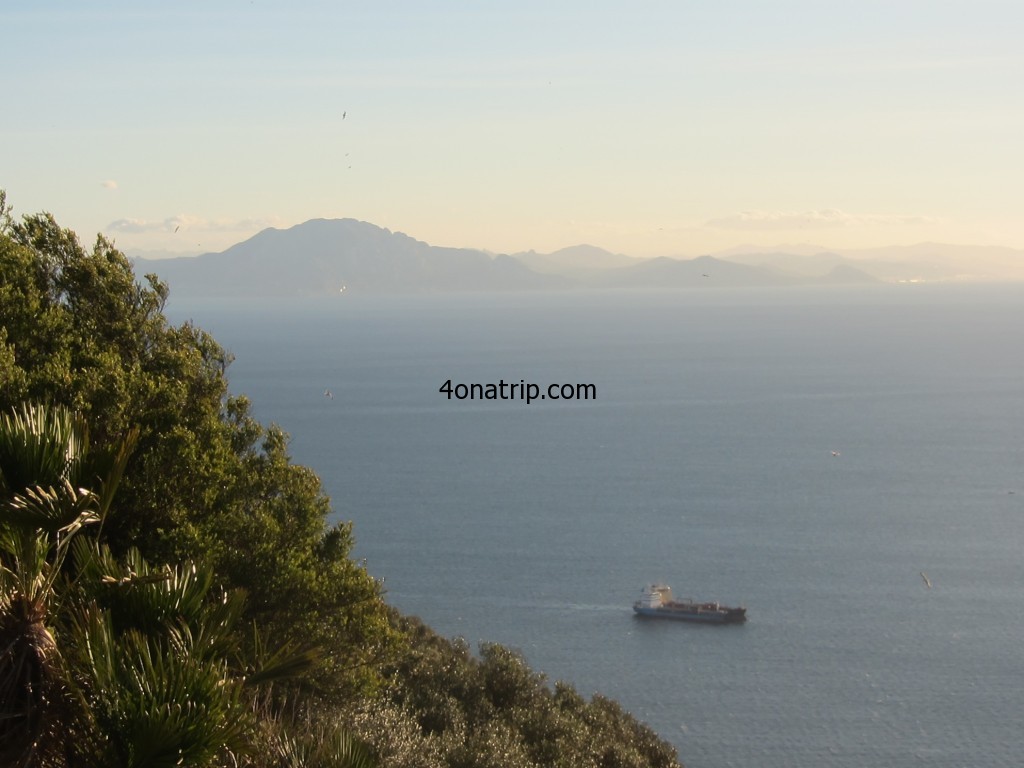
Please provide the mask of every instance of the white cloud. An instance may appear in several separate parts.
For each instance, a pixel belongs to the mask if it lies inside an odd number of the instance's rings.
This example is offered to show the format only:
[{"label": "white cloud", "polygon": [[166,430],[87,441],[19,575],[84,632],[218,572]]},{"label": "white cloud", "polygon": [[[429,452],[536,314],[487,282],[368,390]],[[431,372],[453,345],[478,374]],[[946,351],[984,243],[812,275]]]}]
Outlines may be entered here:
[{"label": "white cloud", "polygon": [[154,231],[155,228],[143,220],[131,219],[119,219],[107,225],[104,231],[111,232],[140,233],[150,231]]},{"label": "white cloud", "polygon": [[767,211],[743,211],[725,217],[709,220],[705,225],[710,228],[730,230],[775,230],[824,229],[872,225],[901,226],[934,223],[934,219],[924,216],[912,215],[864,214],[852,214],[836,209],[820,209],[801,212]]}]

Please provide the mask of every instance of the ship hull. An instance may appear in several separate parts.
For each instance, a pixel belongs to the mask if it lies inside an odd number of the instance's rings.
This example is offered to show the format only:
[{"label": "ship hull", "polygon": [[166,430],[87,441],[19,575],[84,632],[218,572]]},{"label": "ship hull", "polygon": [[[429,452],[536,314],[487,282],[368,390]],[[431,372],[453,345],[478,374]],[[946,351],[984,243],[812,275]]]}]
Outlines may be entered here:
[{"label": "ship hull", "polygon": [[639,616],[647,618],[656,618],[707,624],[729,624],[742,623],[746,621],[745,609],[726,609],[718,611],[704,610],[697,610],[686,608],[674,608],[667,606],[656,607],[634,606],[635,613]]}]

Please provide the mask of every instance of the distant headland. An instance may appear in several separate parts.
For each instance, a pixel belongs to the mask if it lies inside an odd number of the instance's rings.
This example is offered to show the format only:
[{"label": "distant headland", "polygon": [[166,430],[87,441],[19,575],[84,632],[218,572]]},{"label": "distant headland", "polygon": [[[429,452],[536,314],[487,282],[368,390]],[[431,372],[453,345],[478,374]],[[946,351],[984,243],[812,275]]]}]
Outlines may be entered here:
[{"label": "distant headland", "polygon": [[1009,248],[928,243],[851,251],[837,251],[806,245],[767,250],[748,245],[694,258],[636,258],[584,244],[548,253],[495,254],[476,249],[433,246],[401,233],[348,218],[311,220],[287,229],[268,228],[222,252],[188,257],[152,259],[133,253],[137,274],[156,273],[180,297],[256,297],[321,296],[355,293],[363,294],[594,289],[630,290],[807,285],[1024,280],[1024,251]]}]

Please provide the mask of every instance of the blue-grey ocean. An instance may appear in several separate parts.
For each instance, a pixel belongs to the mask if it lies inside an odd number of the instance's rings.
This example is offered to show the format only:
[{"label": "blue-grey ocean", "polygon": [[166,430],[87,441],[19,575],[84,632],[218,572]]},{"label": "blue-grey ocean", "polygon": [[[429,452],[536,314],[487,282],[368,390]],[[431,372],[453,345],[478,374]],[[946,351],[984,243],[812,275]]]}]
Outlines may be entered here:
[{"label": "blue-grey ocean", "polygon": [[[866,766],[975,768],[1024,765],[1024,286],[890,285],[858,288],[714,289],[648,294],[576,293],[337,298],[289,301],[170,302],[172,320],[193,319],[236,356],[229,370],[232,391],[250,396],[256,417],[290,432],[293,458],[320,474],[338,517],[354,521],[358,556],[385,585],[389,602],[446,635],[498,642],[520,650],[532,667],[587,694],[608,694],[673,743],[689,768]],[[747,606],[746,625],[714,627],[633,618],[631,603],[650,581],[668,582],[678,595]],[[449,400],[438,388],[461,383],[593,383],[595,401]]]}]

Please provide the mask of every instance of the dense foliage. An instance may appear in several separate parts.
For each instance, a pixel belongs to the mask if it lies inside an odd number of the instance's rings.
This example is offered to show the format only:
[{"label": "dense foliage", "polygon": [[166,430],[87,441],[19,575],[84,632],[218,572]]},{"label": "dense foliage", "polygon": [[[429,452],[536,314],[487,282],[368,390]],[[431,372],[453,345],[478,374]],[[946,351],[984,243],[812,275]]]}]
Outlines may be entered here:
[{"label": "dense foliage", "polygon": [[[314,472],[290,462],[286,433],[257,424],[244,397],[229,394],[225,374],[231,358],[210,336],[190,323],[173,327],[162,313],[169,290],[152,275],[139,282],[128,259],[102,236],[89,251],[48,214],[12,218],[0,191],[0,413],[10,414],[0,432],[18,436],[0,461],[0,761],[28,765],[360,765],[367,759],[347,733],[355,730],[387,766],[663,766],[676,765],[672,749],[606,698],[586,702],[565,684],[551,689],[515,655],[498,646],[484,645],[476,658],[464,643],[442,640],[427,628],[386,608],[379,585],[351,557],[352,525],[327,523],[331,507]],[[24,470],[18,450],[47,443],[53,451],[49,470]]]},{"label": "dense foliage", "polygon": [[132,433],[111,452],[93,451],[85,421],[64,406],[26,405],[0,417],[0,764],[14,768],[37,766],[167,766],[243,765],[258,768],[288,764],[289,744],[298,738],[315,739],[326,759],[298,764],[355,766],[368,763],[368,754],[347,736],[341,741],[311,733],[307,720],[285,719],[269,698],[271,684],[310,667],[316,657],[309,653],[247,654],[237,634],[245,605],[244,592],[214,589],[212,571],[187,562],[175,567],[154,568],[133,548],[120,558],[90,533],[102,523],[134,442]]},{"label": "dense foliage", "polygon": [[674,749],[609,699],[597,695],[589,703],[569,685],[558,681],[552,691],[543,676],[531,670],[517,653],[496,644],[483,644],[476,658],[464,641],[443,639],[414,617],[395,618],[410,641],[410,650],[391,666],[390,684],[379,696],[364,702],[352,721],[359,735],[375,747],[387,765],[399,768],[470,768],[476,766],[594,768],[630,768],[678,766]]},{"label": "dense foliage", "polygon": [[248,592],[246,615],[283,640],[311,642],[332,650],[328,658],[334,673],[313,678],[338,696],[371,684],[375,664],[393,643],[378,584],[349,558],[353,532],[348,524],[326,527],[329,503],[314,472],[289,461],[286,435],[277,428],[264,429],[249,416],[247,399],[228,395],[225,373],[230,357],[210,336],[190,323],[173,327],[161,312],[168,290],[151,275],[140,285],[127,258],[101,236],[89,252],[48,214],[28,216],[15,223],[4,209],[0,238],[0,412],[31,400],[65,405],[87,418],[95,444],[104,448],[133,428],[139,431],[138,442],[104,526],[104,540],[119,554],[134,546],[153,562],[176,562],[190,558],[209,564],[227,586]]}]

